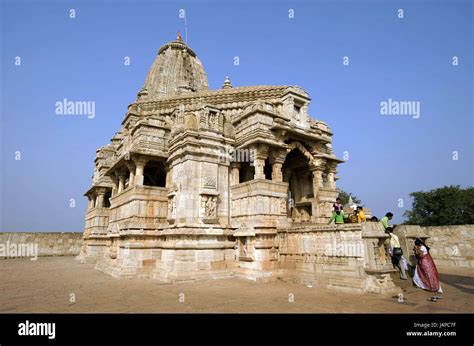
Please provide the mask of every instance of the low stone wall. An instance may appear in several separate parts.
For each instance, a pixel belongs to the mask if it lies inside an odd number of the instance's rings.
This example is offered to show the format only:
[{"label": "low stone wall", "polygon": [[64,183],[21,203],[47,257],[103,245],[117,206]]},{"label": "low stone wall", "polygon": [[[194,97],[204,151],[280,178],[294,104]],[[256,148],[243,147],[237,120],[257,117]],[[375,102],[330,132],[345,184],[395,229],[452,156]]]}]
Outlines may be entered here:
[{"label": "low stone wall", "polygon": [[0,234],[0,259],[21,257],[52,256],[74,256],[79,254],[82,243],[82,233],[56,233],[50,232],[46,233],[36,232],[38,233],[28,232],[4,232]]},{"label": "low stone wall", "polygon": [[396,227],[394,233],[398,235],[406,258],[414,265],[415,261],[413,254],[414,241],[417,237],[423,239],[430,248],[430,252],[437,266],[444,267],[453,267],[474,268],[474,225],[431,226],[427,227],[422,227],[415,225],[401,225]]},{"label": "low stone wall", "polygon": [[389,276],[393,269],[386,256],[383,244],[388,236],[383,232],[380,224],[369,222],[362,224],[328,225],[308,225],[279,230],[279,278],[309,285],[318,284],[328,287],[362,293],[373,293],[392,294],[400,292]]}]

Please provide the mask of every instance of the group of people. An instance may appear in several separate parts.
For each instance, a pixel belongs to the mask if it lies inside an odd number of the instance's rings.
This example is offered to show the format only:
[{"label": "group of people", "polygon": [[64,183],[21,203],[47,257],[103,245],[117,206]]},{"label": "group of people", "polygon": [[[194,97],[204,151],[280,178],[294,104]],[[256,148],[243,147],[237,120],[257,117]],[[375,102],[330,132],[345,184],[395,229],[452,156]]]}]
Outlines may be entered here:
[{"label": "group of people", "polygon": [[333,213],[328,223],[330,225],[333,221],[337,224],[343,224],[348,222],[351,223],[359,223],[366,222],[366,218],[364,214],[362,206],[358,206],[354,209],[354,213],[350,215],[346,218],[344,214],[343,207],[340,198],[336,198],[336,203],[333,204]]},{"label": "group of people", "polygon": [[[429,252],[430,249],[421,239],[417,238],[414,243],[414,253],[417,259],[417,264],[414,270],[413,277],[413,283],[420,288],[426,290],[434,292],[443,293],[439,281],[439,275],[434,262]],[[407,261],[403,255],[403,251],[399,239],[397,235],[393,233],[396,225],[390,225],[390,221],[393,217],[393,213],[387,212],[380,222],[384,230],[389,236],[389,241],[387,251],[391,258],[393,267],[399,270],[401,280],[407,280],[407,272],[409,268]],[[354,213],[345,218],[343,207],[339,197],[333,205],[333,213],[328,223],[343,224],[346,222],[355,223],[367,222],[362,206],[358,206],[354,209]],[[378,221],[377,217],[373,217],[370,221]]]},{"label": "group of people", "polygon": [[[413,275],[413,283],[420,288],[429,291],[441,293],[443,292],[439,282],[439,275],[435,264],[429,252],[430,249],[421,239],[417,238],[415,240],[413,249],[417,262]],[[391,257],[393,266],[400,271],[400,277],[403,281],[407,279],[406,271],[408,267],[406,259],[403,257],[403,253],[398,236],[393,233],[396,225],[390,225],[389,222],[393,217],[393,213],[389,212],[381,219],[381,224],[385,231],[390,237],[389,241],[388,252]]]}]

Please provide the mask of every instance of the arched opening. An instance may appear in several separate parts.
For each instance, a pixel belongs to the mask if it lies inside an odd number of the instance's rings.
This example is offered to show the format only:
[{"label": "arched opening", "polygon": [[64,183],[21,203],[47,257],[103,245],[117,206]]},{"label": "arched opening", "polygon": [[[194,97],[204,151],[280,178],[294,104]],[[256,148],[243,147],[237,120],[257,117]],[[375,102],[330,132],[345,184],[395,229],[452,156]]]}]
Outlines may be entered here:
[{"label": "arched opening", "polygon": [[303,155],[299,149],[295,148],[288,154],[282,167],[283,177],[283,181],[288,183],[289,185],[288,197],[290,201],[288,212],[289,217],[298,222],[310,221],[312,214],[312,199],[314,195],[312,180],[312,174],[309,168],[309,161],[307,157]]},{"label": "arched opening", "polygon": [[143,171],[144,178],[143,185],[149,186],[164,187],[166,186],[166,170],[163,162],[153,161],[149,161],[144,168],[144,173]]}]

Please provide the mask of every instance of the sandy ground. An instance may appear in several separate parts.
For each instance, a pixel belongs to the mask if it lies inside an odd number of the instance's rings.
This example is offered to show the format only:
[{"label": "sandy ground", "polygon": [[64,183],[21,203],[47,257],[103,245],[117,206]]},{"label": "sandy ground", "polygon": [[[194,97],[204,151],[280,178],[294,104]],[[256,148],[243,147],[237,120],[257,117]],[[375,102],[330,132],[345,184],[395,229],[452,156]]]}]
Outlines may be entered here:
[{"label": "sandy ground", "polygon": [[226,312],[319,312],[323,313],[342,312],[380,312],[384,313],[403,312],[413,313],[428,312],[474,312],[474,269],[440,269],[440,277],[444,293],[443,298],[435,303],[426,300],[434,294],[417,289],[405,281],[405,303],[399,303],[396,298],[369,294],[365,295],[347,293],[320,287],[311,287],[278,281],[271,283],[257,283],[238,279],[194,282],[174,284],[164,284],[148,279],[115,279],[95,270],[91,264],[80,264],[71,257],[44,257],[34,261],[27,259],[14,259],[0,260],[0,312],[12,313],[17,312],[55,312],[59,313],[92,312]]}]

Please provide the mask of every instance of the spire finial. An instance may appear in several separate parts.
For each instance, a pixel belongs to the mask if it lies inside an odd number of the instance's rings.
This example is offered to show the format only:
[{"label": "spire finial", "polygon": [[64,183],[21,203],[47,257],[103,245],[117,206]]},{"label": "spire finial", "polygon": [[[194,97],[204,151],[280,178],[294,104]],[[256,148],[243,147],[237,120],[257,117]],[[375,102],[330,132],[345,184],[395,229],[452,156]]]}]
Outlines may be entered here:
[{"label": "spire finial", "polygon": [[222,89],[226,89],[233,88],[233,86],[231,84],[230,78],[227,76],[226,75],[224,83],[222,87]]},{"label": "spire finial", "polygon": [[178,31],[177,34],[176,40],[179,42],[183,42],[183,41],[180,31]]}]

